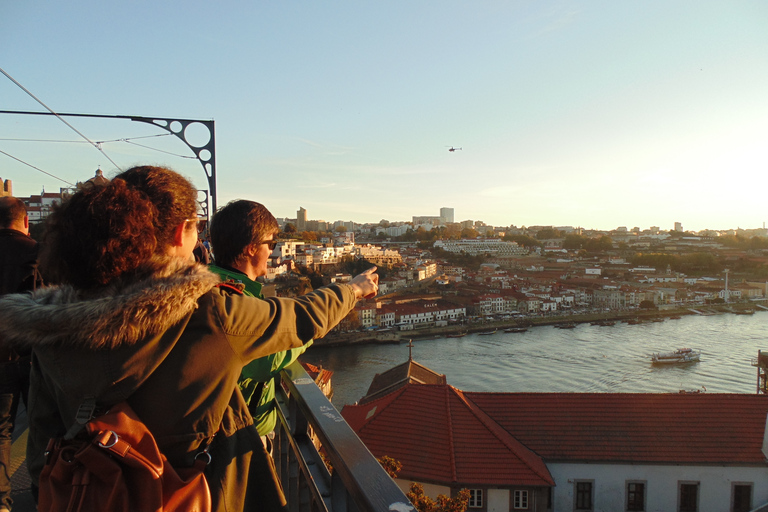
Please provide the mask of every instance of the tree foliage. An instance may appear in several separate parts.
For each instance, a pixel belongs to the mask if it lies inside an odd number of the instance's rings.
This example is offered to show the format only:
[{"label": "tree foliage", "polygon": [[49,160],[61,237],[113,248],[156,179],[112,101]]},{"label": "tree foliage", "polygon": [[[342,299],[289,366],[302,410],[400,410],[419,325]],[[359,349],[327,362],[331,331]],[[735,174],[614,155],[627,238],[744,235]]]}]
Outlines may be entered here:
[{"label": "tree foliage", "polygon": [[486,257],[482,255],[472,255],[461,252],[457,253],[446,251],[438,247],[430,247],[429,249],[434,257],[445,260],[451,264],[457,266],[461,266],[473,270],[478,270],[481,264],[485,262]]},{"label": "tree foliage", "polygon": [[[470,493],[468,489],[462,489],[453,498],[443,495],[438,495],[437,499],[433,500],[425,494],[422,484],[412,482],[409,491],[406,495],[418,512],[465,512],[469,503]],[[388,456],[383,456],[376,459],[392,479],[396,479],[402,468],[402,464],[398,461]]]},{"label": "tree foliage", "polygon": [[543,243],[536,239],[526,235],[513,235],[505,235],[503,238],[504,241],[512,241],[523,247],[529,248],[538,247],[542,247]]},{"label": "tree foliage", "polygon": [[428,496],[425,493],[422,485],[414,482],[410,485],[410,490],[406,495],[418,512],[465,512],[467,508],[470,496],[469,490],[463,488],[455,497],[450,497],[443,495],[438,495],[437,499],[433,500]]},{"label": "tree foliage", "polygon": [[386,455],[376,459],[391,478],[396,479],[402,467],[402,463]]},{"label": "tree foliage", "polygon": [[536,239],[541,240],[553,239],[557,238],[561,238],[562,235],[560,231],[552,227],[547,227],[540,230],[536,233]]}]

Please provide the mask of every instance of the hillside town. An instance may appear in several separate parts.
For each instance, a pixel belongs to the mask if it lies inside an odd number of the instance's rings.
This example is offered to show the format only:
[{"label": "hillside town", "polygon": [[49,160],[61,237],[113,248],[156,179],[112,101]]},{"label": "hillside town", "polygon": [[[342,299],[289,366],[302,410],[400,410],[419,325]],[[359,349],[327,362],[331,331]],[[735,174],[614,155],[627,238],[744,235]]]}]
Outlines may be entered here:
[{"label": "hillside town", "polygon": [[[538,226],[523,228],[510,227],[504,230],[472,224],[483,232],[451,222],[453,209],[442,208],[440,217],[415,217],[411,223],[385,227],[386,221],[376,225],[329,225],[320,221],[305,221],[306,210],[300,209],[298,219],[281,219],[285,237],[274,251],[267,280],[274,284],[277,295],[290,293],[292,281],[307,271],[324,275],[327,282],[350,279],[347,268],[360,268],[360,262],[379,267],[381,275],[379,296],[358,306],[356,317],[342,325],[341,329],[412,331],[422,329],[484,324],[503,321],[519,323],[577,315],[631,315],[635,312],[684,309],[688,311],[718,304],[742,305],[765,299],[768,292],[768,240],[765,229],[687,233],[678,222],[668,233],[656,227],[646,230],[620,228],[607,232],[568,227]],[[432,234],[419,240],[402,240],[415,232]],[[738,312],[750,312],[750,307],[740,307]],[[313,233],[301,228],[322,230]]]},{"label": "hillside town", "polygon": [[[458,332],[496,322],[500,325],[552,321],[576,315],[629,316],[641,311],[690,310],[716,304],[746,304],[768,298],[768,229],[686,232],[678,221],[668,232],[655,225],[647,229],[619,227],[608,232],[569,226],[490,227],[481,221],[454,221],[454,208],[443,207],[437,216],[414,216],[411,221],[361,224],[350,221],[309,220],[307,210],[301,207],[294,218],[277,218],[282,229],[265,278],[265,293],[284,296],[299,295],[324,284],[349,280],[353,274],[375,264],[380,272],[379,296],[360,304],[355,313],[338,327],[338,331],[415,331],[440,328]],[[57,193],[46,192],[23,199],[28,207],[33,236],[55,204],[72,191],[63,188]],[[87,182],[107,181],[99,168]],[[12,182],[4,181],[3,195],[12,195]]]}]

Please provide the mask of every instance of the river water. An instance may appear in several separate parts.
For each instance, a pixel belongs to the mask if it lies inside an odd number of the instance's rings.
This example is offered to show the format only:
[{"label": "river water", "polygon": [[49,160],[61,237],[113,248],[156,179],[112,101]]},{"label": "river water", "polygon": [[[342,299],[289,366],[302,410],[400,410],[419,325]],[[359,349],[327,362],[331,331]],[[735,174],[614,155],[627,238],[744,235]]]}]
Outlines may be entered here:
[{"label": "river water", "polygon": [[[469,334],[464,337],[413,340],[413,359],[436,372],[446,375],[448,384],[466,391],[521,392],[676,392],[682,389],[722,393],[756,393],[757,369],[750,364],[760,350],[768,351],[768,311],[759,310],[753,315],[718,314],[713,316],[687,315],[680,319],[634,325],[619,323],[609,327],[580,324],[574,329],[559,329],[552,326],[531,327],[526,333],[506,333],[499,331],[492,335]],[[399,345],[369,345],[334,347],[312,347],[302,356],[302,360],[333,370],[334,405],[338,408],[355,402],[365,394],[374,376],[408,360],[409,350],[406,342]],[[685,365],[655,366],[650,365],[650,353],[670,351],[682,347],[701,348],[701,361]]]}]

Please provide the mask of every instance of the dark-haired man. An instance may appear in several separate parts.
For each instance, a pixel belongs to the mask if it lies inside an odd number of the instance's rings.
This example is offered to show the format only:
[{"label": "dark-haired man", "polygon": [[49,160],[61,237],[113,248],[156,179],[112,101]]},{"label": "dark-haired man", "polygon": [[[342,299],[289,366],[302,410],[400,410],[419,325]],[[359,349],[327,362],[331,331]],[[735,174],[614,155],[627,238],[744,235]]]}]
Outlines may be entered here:
[{"label": "dark-haired man", "polygon": [[[29,236],[29,220],[25,204],[16,197],[5,196],[0,198],[0,295],[21,292],[34,289],[42,284],[37,269],[38,243]],[[0,338],[0,512],[10,511],[12,505],[9,469],[13,431],[20,398],[24,400],[24,405],[28,405],[30,362],[29,354],[20,354],[11,347],[4,345]]]},{"label": "dark-haired man", "polygon": [[[276,246],[275,237],[279,230],[277,221],[267,208],[256,202],[245,200],[237,200],[229,203],[215,214],[210,224],[210,240],[215,262],[209,269],[221,276],[224,282],[238,287],[243,294],[262,298],[262,286],[256,279],[266,275],[268,261]],[[277,414],[274,401],[275,393],[275,376],[300,356],[312,344],[311,340],[303,346],[255,360],[244,367],[239,382],[239,386],[253,416],[255,425],[267,448],[271,452],[271,437],[276,424]]]}]

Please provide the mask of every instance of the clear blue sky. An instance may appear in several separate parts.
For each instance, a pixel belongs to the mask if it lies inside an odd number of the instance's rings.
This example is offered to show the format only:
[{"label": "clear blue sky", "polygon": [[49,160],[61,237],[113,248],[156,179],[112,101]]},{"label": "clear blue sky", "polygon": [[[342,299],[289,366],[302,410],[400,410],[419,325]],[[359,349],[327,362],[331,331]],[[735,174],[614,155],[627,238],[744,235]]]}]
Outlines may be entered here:
[{"label": "clear blue sky", "polygon": [[[366,222],[410,220],[413,215],[438,215],[440,206],[454,207],[456,220],[482,220],[491,225],[570,225],[601,229],[659,226],[669,230],[677,220],[688,230],[761,227],[768,219],[768,1],[574,1],[206,2],[199,1],[59,2],[30,0],[0,2],[0,66],[55,111],[209,119],[216,121],[219,204],[241,197],[261,201],[278,217],[293,217],[301,205],[313,219]],[[85,143],[9,141],[82,139],[54,117],[0,115],[0,150],[67,181],[85,180],[100,166],[108,177],[117,171],[105,156]],[[205,176],[198,162],[123,142],[107,142],[101,147],[122,168],[145,162],[172,166],[206,189]],[[0,153],[0,177],[13,180],[16,196],[55,190],[64,184]],[[67,119],[94,142],[161,134],[160,130],[127,121]],[[0,74],[0,110],[42,110],[38,103]],[[187,148],[169,136],[132,141],[188,157]]]}]

